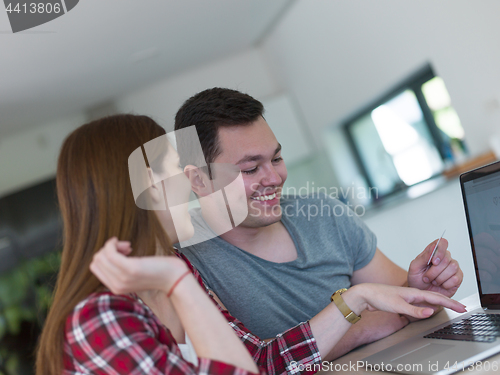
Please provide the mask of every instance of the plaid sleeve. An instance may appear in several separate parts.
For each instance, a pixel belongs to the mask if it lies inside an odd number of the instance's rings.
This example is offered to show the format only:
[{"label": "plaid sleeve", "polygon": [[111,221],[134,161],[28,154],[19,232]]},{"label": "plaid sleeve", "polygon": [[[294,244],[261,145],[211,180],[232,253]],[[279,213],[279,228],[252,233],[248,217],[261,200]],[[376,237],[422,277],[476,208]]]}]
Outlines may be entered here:
[{"label": "plaid sleeve", "polygon": [[[283,333],[276,336],[273,340],[266,342],[251,333],[240,321],[235,318],[226,310],[222,309],[216,301],[212,298],[215,303],[237,335],[247,348],[258,366],[266,371],[269,375],[280,374],[311,374],[316,373],[318,369],[318,365],[321,366],[321,356],[310,327],[309,322],[301,323]],[[211,297],[210,293],[204,284],[199,273],[183,254],[177,253],[187,264],[200,284],[205,288]]]},{"label": "plaid sleeve", "polygon": [[66,373],[91,374],[108,374],[112,375],[127,374],[133,375],[144,374],[152,375],[167,374],[177,375],[192,374],[201,374],[246,375],[248,372],[228,364],[199,357],[197,367],[184,360],[174,339],[170,333],[153,314],[151,310],[132,298],[125,296],[119,296],[105,292],[92,295],[77,305],[66,321],[65,357],[69,360],[65,361]]}]

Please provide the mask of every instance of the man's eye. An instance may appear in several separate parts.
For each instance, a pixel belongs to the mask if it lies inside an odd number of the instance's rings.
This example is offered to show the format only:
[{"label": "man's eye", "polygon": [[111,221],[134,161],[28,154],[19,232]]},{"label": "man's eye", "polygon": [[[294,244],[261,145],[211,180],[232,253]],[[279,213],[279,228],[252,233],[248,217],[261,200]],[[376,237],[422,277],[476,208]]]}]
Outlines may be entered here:
[{"label": "man's eye", "polygon": [[257,169],[257,167],[254,168],[250,170],[248,170],[242,171],[242,172],[249,175],[249,174],[253,174],[256,173]]}]

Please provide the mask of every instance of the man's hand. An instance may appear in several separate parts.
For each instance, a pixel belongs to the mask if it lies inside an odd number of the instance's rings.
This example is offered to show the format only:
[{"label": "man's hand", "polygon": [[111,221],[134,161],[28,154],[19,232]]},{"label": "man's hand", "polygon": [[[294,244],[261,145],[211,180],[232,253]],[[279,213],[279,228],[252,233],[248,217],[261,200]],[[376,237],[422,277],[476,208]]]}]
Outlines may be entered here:
[{"label": "man's hand", "polygon": [[440,293],[448,297],[453,296],[456,292],[463,280],[463,273],[459,266],[457,261],[451,258],[451,253],[447,251],[448,245],[448,241],[443,238],[440,242],[437,250],[432,260],[431,264],[427,266],[428,261],[438,240],[435,241],[428,245],[424,251],[420,254],[411,262],[408,273],[408,286],[411,287]]},{"label": "man's hand", "polygon": [[410,322],[407,318],[398,314],[381,311],[365,311],[361,313],[362,319],[352,326],[343,337],[341,341],[325,356],[324,360],[331,361],[347,353],[353,349],[361,345],[370,343],[386,337],[399,330],[405,327]]}]

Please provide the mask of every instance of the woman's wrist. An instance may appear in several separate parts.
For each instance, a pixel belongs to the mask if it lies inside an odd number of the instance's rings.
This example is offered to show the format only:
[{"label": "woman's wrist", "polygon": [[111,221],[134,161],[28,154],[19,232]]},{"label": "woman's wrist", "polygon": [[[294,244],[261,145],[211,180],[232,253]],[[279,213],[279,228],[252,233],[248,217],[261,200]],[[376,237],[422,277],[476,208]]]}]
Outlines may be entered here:
[{"label": "woman's wrist", "polygon": [[366,288],[361,285],[355,285],[350,288],[342,294],[342,297],[347,306],[357,315],[359,316],[361,312],[367,308],[368,304],[365,297]]},{"label": "woman's wrist", "polygon": [[180,278],[178,283],[171,289],[171,293],[169,296],[170,299],[174,304],[175,307],[175,301],[182,300],[186,302],[192,298],[196,296],[198,288],[201,292],[202,290],[200,286],[194,276],[190,271],[188,274],[184,275]]},{"label": "woman's wrist", "polygon": [[161,275],[159,275],[158,282],[161,283],[157,289],[161,290],[166,293],[169,293],[173,286],[182,275],[186,273],[189,269],[184,261],[174,256],[161,256],[157,257],[157,261],[162,263],[160,264],[156,272],[160,272],[161,269]]},{"label": "woman's wrist", "polygon": [[192,272],[190,270],[186,270],[182,275],[177,278],[177,279],[170,288],[168,292],[167,293],[167,297],[169,298],[171,296],[175,289],[182,280]]}]

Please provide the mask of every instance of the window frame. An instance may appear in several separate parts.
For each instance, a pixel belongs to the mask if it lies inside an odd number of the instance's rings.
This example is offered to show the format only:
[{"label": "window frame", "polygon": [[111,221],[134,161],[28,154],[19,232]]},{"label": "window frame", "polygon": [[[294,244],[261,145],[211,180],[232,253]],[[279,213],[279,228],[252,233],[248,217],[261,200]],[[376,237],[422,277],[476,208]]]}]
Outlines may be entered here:
[{"label": "window frame", "polygon": [[[422,85],[436,76],[430,63],[427,64],[412,74],[407,78],[375,100],[366,105],[343,121],[341,125],[356,163],[362,176],[370,187],[374,187],[373,183],[362,159],[361,153],[355,141],[351,128],[359,119],[369,114],[376,108],[384,104],[407,90],[411,90],[414,92],[433,142],[441,158],[445,164],[449,161],[453,161],[452,157],[447,156],[446,149],[446,145],[441,135],[441,130],[438,128],[431,110],[426,101],[422,89]],[[402,182],[396,185],[392,191],[376,198],[378,200],[396,193],[428,180],[425,180],[409,186]],[[435,174],[428,179],[435,177]],[[441,173],[436,174],[441,176]]]}]

